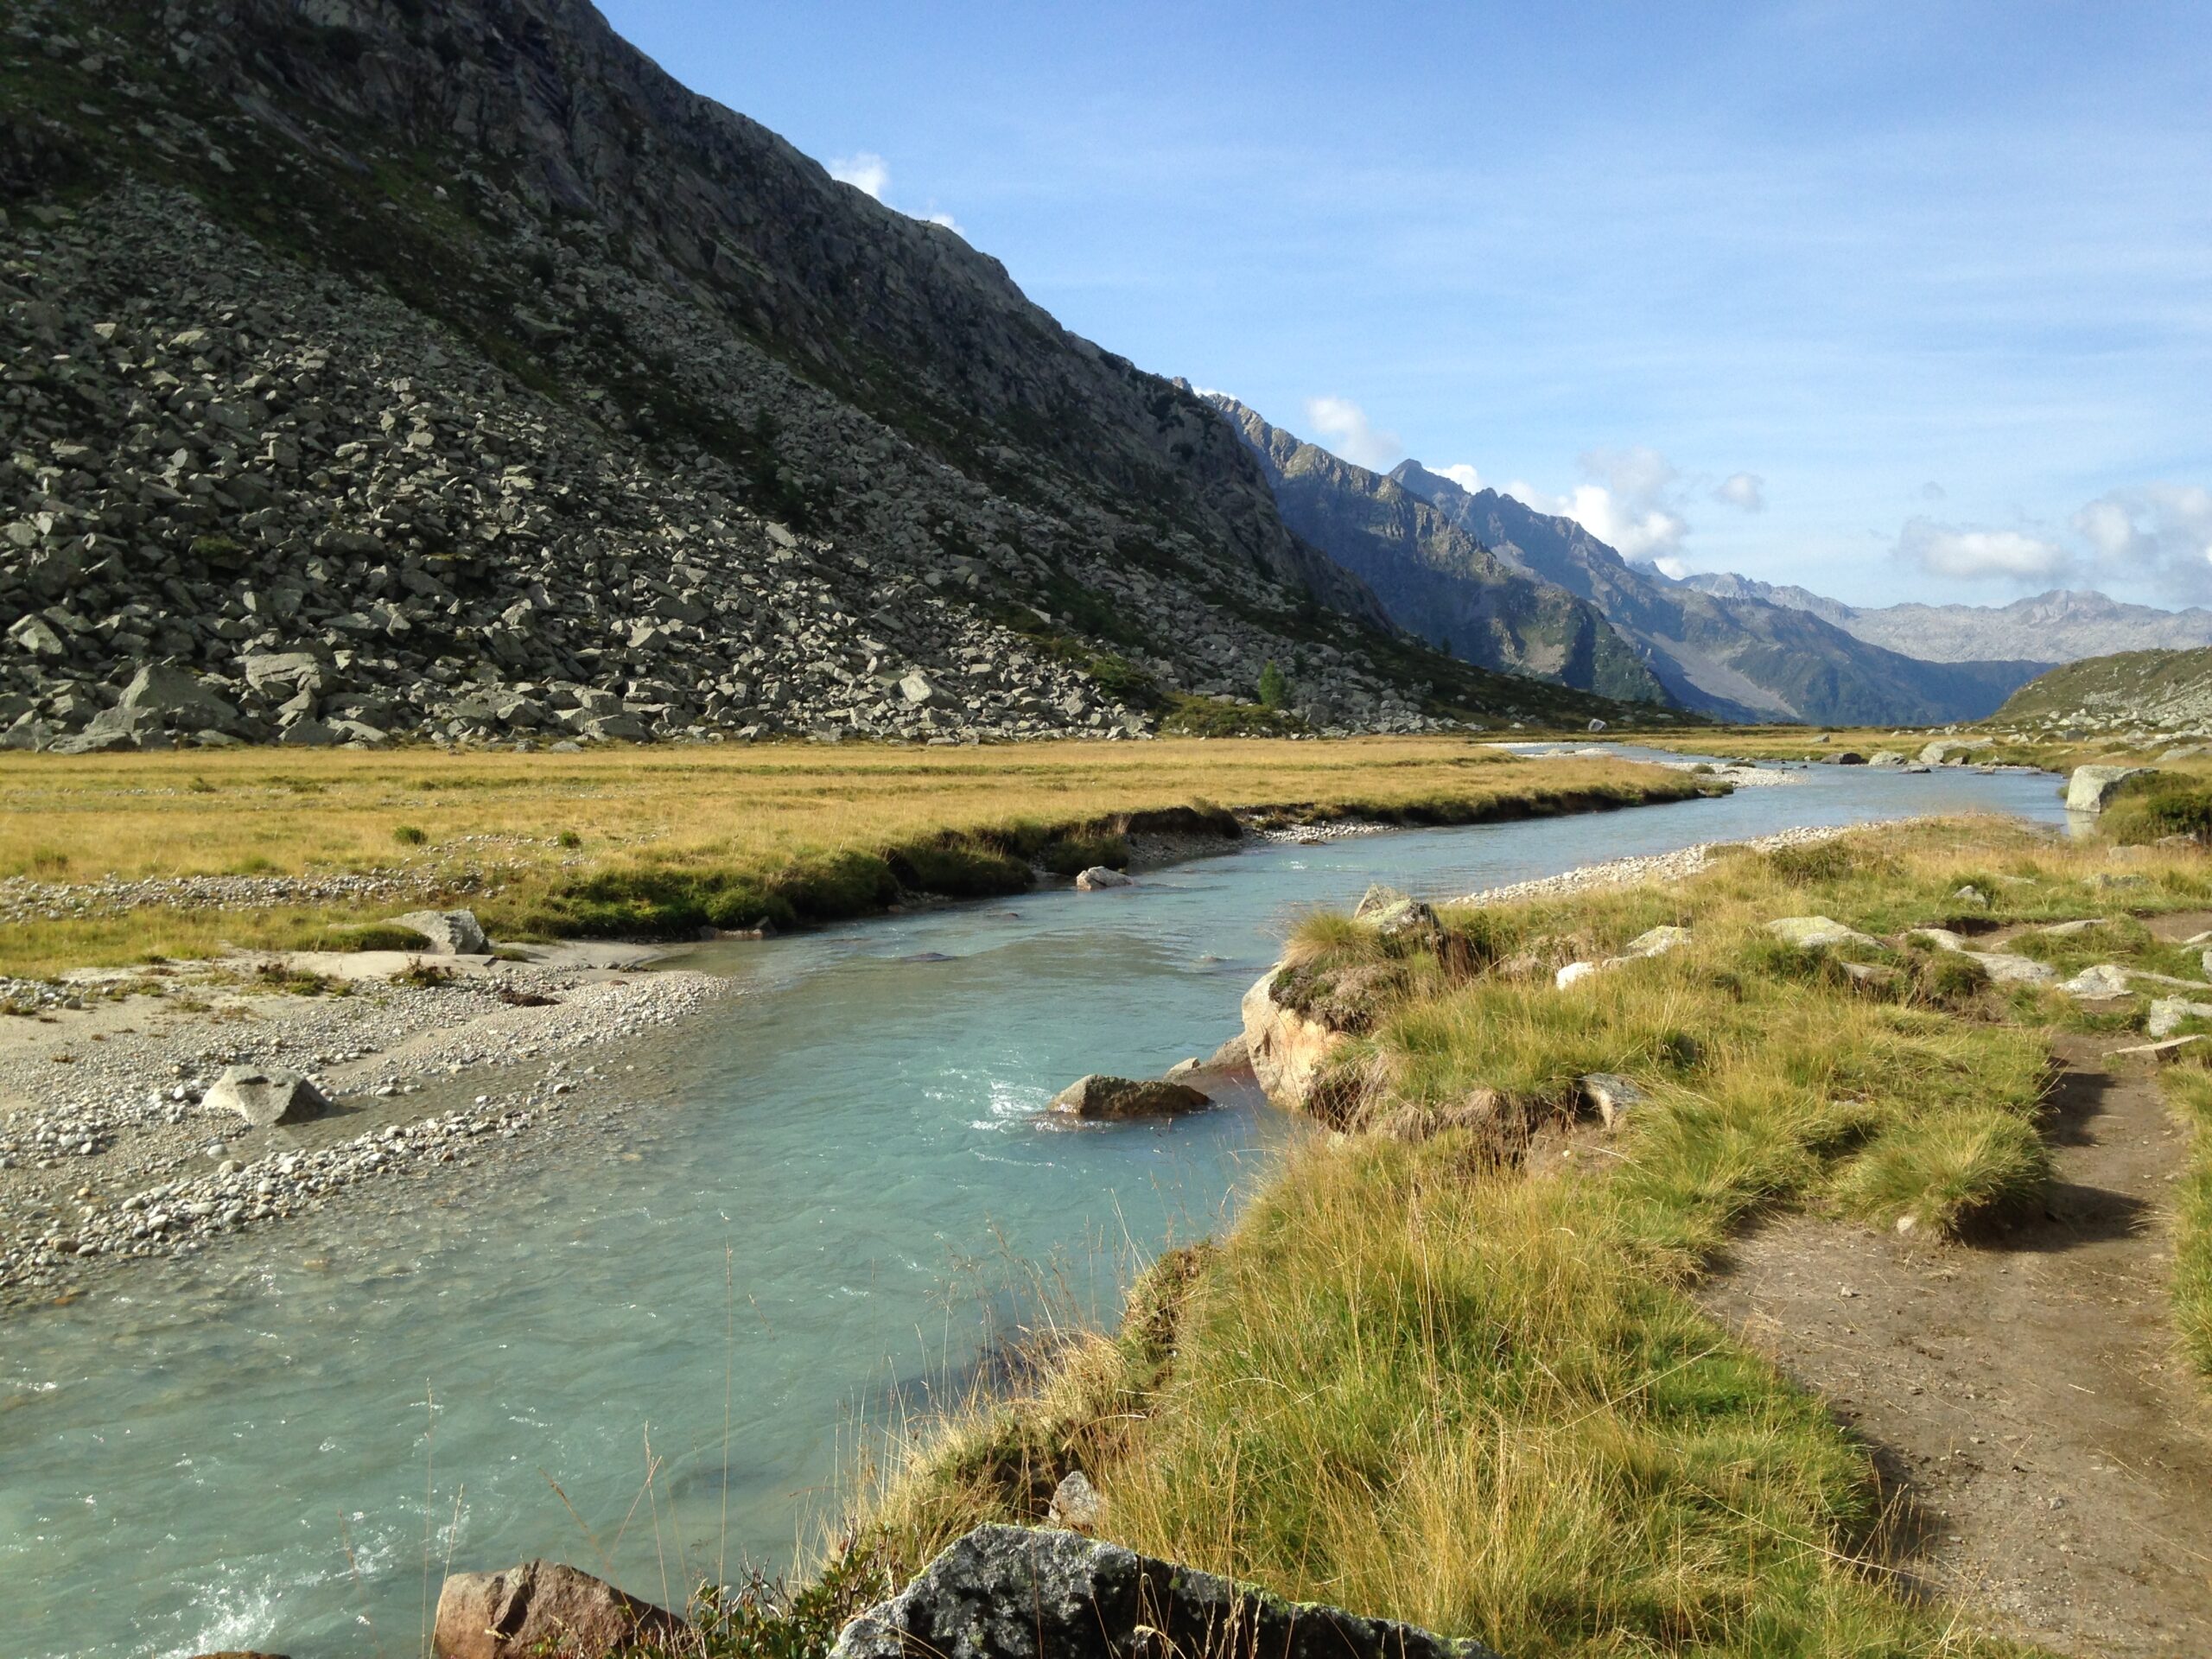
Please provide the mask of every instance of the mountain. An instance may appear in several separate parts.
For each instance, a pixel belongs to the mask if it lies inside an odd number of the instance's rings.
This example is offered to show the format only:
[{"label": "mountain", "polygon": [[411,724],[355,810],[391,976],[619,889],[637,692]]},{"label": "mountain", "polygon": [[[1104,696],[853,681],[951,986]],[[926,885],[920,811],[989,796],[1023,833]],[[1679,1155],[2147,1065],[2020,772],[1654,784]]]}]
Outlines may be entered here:
[{"label": "mountain", "polygon": [[1260,467],[1229,420],[1191,392],[1066,332],[955,231],[888,210],[747,118],[689,92],[618,37],[583,0],[0,0],[0,370],[16,486],[0,526],[0,740],[14,747],[114,747],[173,741],[377,742],[400,732],[468,741],[791,734],[930,738],[1119,733],[1237,718],[1271,662],[1317,727],[1411,730],[1445,715],[1618,716],[1611,701],[1460,664],[1396,628],[1373,592],[1285,526]]},{"label": "mountain", "polygon": [[1934,724],[1981,718],[2046,664],[2037,662],[1927,663],[1866,642],[1804,611],[1751,597],[1717,597],[1632,565],[1572,518],[1544,514],[1492,489],[1472,493],[1410,461],[1395,469],[1390,477],[1516,569],[1590,601],[1637,647],[1669,694],[1684,707],[1730,720],[1799,720],[1821,724]]},{"label": "mountain", "polygon": [[2189,732],[2199,737],[2212,735],[2212,647],[2184,651],[2145,651],[2084,658],[2055,669],[2018,690],[1991,718],[2009,727],[2085,732],[2121,730],[2144,734]]},{"label": "mountain", "polygon": [[1683,582],[1715,596],[1755,598],[1808,612],[1863,639],[1926,660],[1952,662],[1997,658],[2034,658],[2056,664],[2088,657],[2150,650],[2185,650],[2212,645],[2212,610],[2196,607],[2176,612],[2115,601],[2097,591],[2055,590],[1997,607],[1909,603],[1864,609],[1818,595],[1799,587],[1776,587],[1732,574],[1694,574]]},{"label": "mountain", "polygon": [[1394,480],[1354,465],[1265,421],[1255,410],[1217,392],[1210,398],[1232,422],[1259,459],[1286,524],[1371,588],[1395,620],[1471,664],[1556,681],[1605,696],[1665,705],[1672,701],[1638,654],[1592,604],[1510,566]]}]

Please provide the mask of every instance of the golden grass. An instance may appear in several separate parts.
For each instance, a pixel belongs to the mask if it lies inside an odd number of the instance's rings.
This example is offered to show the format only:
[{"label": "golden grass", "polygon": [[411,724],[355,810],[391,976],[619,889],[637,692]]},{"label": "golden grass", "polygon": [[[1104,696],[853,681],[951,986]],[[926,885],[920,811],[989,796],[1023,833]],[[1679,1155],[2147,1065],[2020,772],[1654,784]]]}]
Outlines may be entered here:
[{"label": "golden grass", "polygon": [[[1249,740],[1045,744],[940,750],[788,746],[598,749],[580,754],[248,750],[76,758],[0,754],[0,877],[72,883],[167,876],[399,871],[459,890],[505,889],[483,905],[514,928],[619,930],[634,875],[664,886],[671,873],[742,886],[725,899],[728,915],[772,904],[784,873],[810,868],[817,883],[849,887],[863,875],[839,861],[949,838],[1072,829],[1128,813],[1206,803],[1286,808],[1318,818],[1360,811],[1461,817],[1611,794],[1617,801],[1677,795],[1695,785],[1675,772],[1607,760],[1525,760],[1463,739],[1371,739],[1336,742]],[[327,928],[365,919],[356,906],[215,912],[143,910],[124,918],[31,918],[0,930],[0,971],[31,974],[160,953],[187,957],[237,945],[311,944]],[[681,923],[689,900],[639,912],[639,925]],[[573,890],[602,878],[612,896],[571,903]]]},{"label": "golden grass", "polygon": [[2187,1160],[2176,1185],[2174,1198],[2174,1266],[2172,1288],[2177,1334],[2190,1361],[2212,1379],[2212,1075],[2200,1052],[2171,1069],[2164,1077],[2169,1103],[2188,1141]]}]

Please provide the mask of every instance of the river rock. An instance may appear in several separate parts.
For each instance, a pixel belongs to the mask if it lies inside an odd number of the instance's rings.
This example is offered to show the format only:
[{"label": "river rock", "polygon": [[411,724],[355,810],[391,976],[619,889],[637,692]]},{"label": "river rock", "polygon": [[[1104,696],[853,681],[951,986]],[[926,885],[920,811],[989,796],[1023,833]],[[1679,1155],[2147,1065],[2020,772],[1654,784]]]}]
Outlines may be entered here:
[{"label": "river rock", "polygon": [[654,1643],[672,1646],[696,1634],[683,1619],[587,1573],[558,1563],[536,1560],[501,1573],[448,1574],[438,1598],[432,1644],[434,1659],[532,1659],[542,1654],[563,1659],[598,1659],[630,1646]]},{"label": "river rock", "polygon": [[2079,999],[2097,1000],[2120,997],[2131,994],[2126,971],[2116,964],[2104,963],[2087,969],[2064,982],[2060,988],[2067,995]]},{"label": "river rock", "polygon": [[293,1123],[320,1117],[333,1109],[332,1103],[312,1082],[297,1073],[283,1069],[240,1065],[227,1067],[205,1093],[201,1104],[210,1109],[232,1111],[257,1128]]},{"label": "river rock", "polygon": [[2075,767],[2069,778],[2065,800],[2068,810],[2094,813],[2102,811],[2114,791],[2128,779],[2148,773],[2152,768],[2108,765],[2087,765]]},{"label": "river rock", "polygon": [[840,1635],[831,1659],[1116,1659],[1141,1655],[1236,1654],[1249,1659],[1497,1659],[1486,1646],[1315,1605],[1295,1605],[1267,1592],[1064,1531],[986,1525],[953,1542],[895,1598],[856,1618]]},{"label": "river rock", "polygon": [[1881,750],[1874,753],[1867,762],[1868,766],[1884,768],[1901,768],[1906,765],[1908,757],[1901,752],[1894,750]]},{"label": "river rock", "polygon": [[429,941],[429,954],[474,956],[490,954],[492,946],[473,912],[467,910],[414,912],[391,918],[394,923],[423,935]]},{"label": "river rock", "polygon": [[1207,1095],[1185,1084],[1164,1079],[1132,1079],[1090,1073],[1053,1096],[1049,1107],[1052,1112],[1087,1120],[1115,1121],[1134,1117],[1170,1115],[1203,1108],[1210,1103]]},{"label": "river rock", "polygon": [[1252,1061],[1247,1039],[1241,1033],[1223,1043],[1204,1063],[1204,1069],[1211,1071],[1231,1073],[1252,1069]]},{"label": "river rock", "polygon": [[1779,918],[1768,922],[1767,931],[1783,942],[1805,949],[1827,949],[1847,944],[1878,947],[1881,942],[1824,915],[1815,915]]},{"label": "river rock", "polygon": [[1347,1035],[1274,1001],[1271,989],[1278,970],[1272,968],[1249,989],[1241,1004],[1244,1039],[1250,1064],[1262,1089],[1274,1103],[1293,1109],[1304,1108],[1315,1079],[1326,1060],[1348,1039]]},{"label": "river rock", "polygon": [[1103,866],[1093,866],[1084,870],[1074,879],[1077,890],[1090,891],[1125,887],[1132,885],[1131,878],[1125,874]]}]

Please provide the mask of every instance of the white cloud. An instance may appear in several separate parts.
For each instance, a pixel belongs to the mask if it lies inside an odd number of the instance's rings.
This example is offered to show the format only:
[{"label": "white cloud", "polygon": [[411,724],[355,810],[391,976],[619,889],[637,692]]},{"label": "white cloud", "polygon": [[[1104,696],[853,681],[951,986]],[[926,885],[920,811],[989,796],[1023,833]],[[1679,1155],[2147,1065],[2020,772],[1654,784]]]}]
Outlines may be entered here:
[{"label": "white cloud", "polygon": [[1765,510],[1763,477],[1745,472],[1736,472],[1722,480],[1711,493],[1714,500],[1754,514]]},{"label": "white cloud", "polygon": [[887,164],[882,156],[868,151],[859,151],[849,156],[832,160],[829,164],[830,175],[834,179],[855,187],[878,201],[882,201],[891,179]]},{"label": "white cloud", "polygon": [[2198,486],[2156,483],[2113,491],[2082,507],[2072,518],[2072,528],[2088,543],[2101,567],[2120,579],[2149,579],[2165,590],[2192,600],[2212,593],[2212,491]]},{"label": "white cloud", "polygon": [[1397,435],[1375,428],[1357,403],[1332,395],[1307,398],[1305,407],[1307,423],[1319,436],[1325,446],[1346,461],[1375,470],[1387,470],[1404,452]]},{"label": "white cloud", "polygon": [[1897,555],[1936,575],[1962,580],[2045,581],[2062,575],[2074,564],[2072,556],[2058,542],[2024,531],[1948,525],[1917,517],[1904,524],[1897,546]]},{"label": "white cloud", "polygon": [[925,215],[928,222],[947,228],[964,237],[965,233],[954,217],[949,213],[939,212],[932,212]]},{"label": "white cloud", "polygon": [[1478,492],[1485,487],[1477,468],[1466,463],[1459,463],[1434,469],[1440,476],[1449,480],[1471,494]]},{"label": "white cloud", "polygon": [[1662,454],[1648,447],[1587,452],[1580,459],[1582,470],[1596,481],[1580,485],[1566,495],[1552,495],[1517,481],[1504,491],[1538,510],[1570,518],[1627,558],[1657,563],[1677,555],[1688,526],[1680,512],[1675,486],[1677,472]]},{"label": "white cloud", "polygon": [[1670,579],[1679,582],[1691,573],[1691,567],[1682,559],[1676,557],[1662,557],[1652,561],[1654,568]]}]

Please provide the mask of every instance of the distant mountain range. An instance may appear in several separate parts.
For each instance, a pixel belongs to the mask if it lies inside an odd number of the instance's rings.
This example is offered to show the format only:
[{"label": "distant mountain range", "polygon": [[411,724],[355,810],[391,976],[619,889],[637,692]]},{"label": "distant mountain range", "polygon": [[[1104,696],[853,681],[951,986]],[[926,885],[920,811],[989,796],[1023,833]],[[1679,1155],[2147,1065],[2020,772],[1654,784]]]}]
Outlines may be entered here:
[{"label": "distant mountain range", "polygon": [[1752,594],[1716,595],[1631,563],[1573,519],[1542,513],[1491,489],[1473,493],[1409,460],[1385,476],[1351,464],[1275,425],[1233,397],[1210,393],[1261,462],[1285,524],[1372,590],[1398,625],[1475,665],[1534,675],[1603,695],[1667,703],[1726,720],[1927,725],[1985,717],[2050,660],[1929,662],[1871,642],[1807,609]]},{"label": "distant mountain range", "polygon": [[2212,611],[2197,607],[2175,612],[2119,601],[2095,591],[2056,589],[1999,607],[1908,603],[1871,608],[1856,607],[1795,586],[1777,586],[1733,574],[1711,573],[1682,577],[1681,584],[1722,599],[1755,599],[1808,612],[1862,639],[1929,661],[1956,662],[1997,658],[2037,658],[2056,663],[2127,652],[2191,649],[2212,645]]}]

